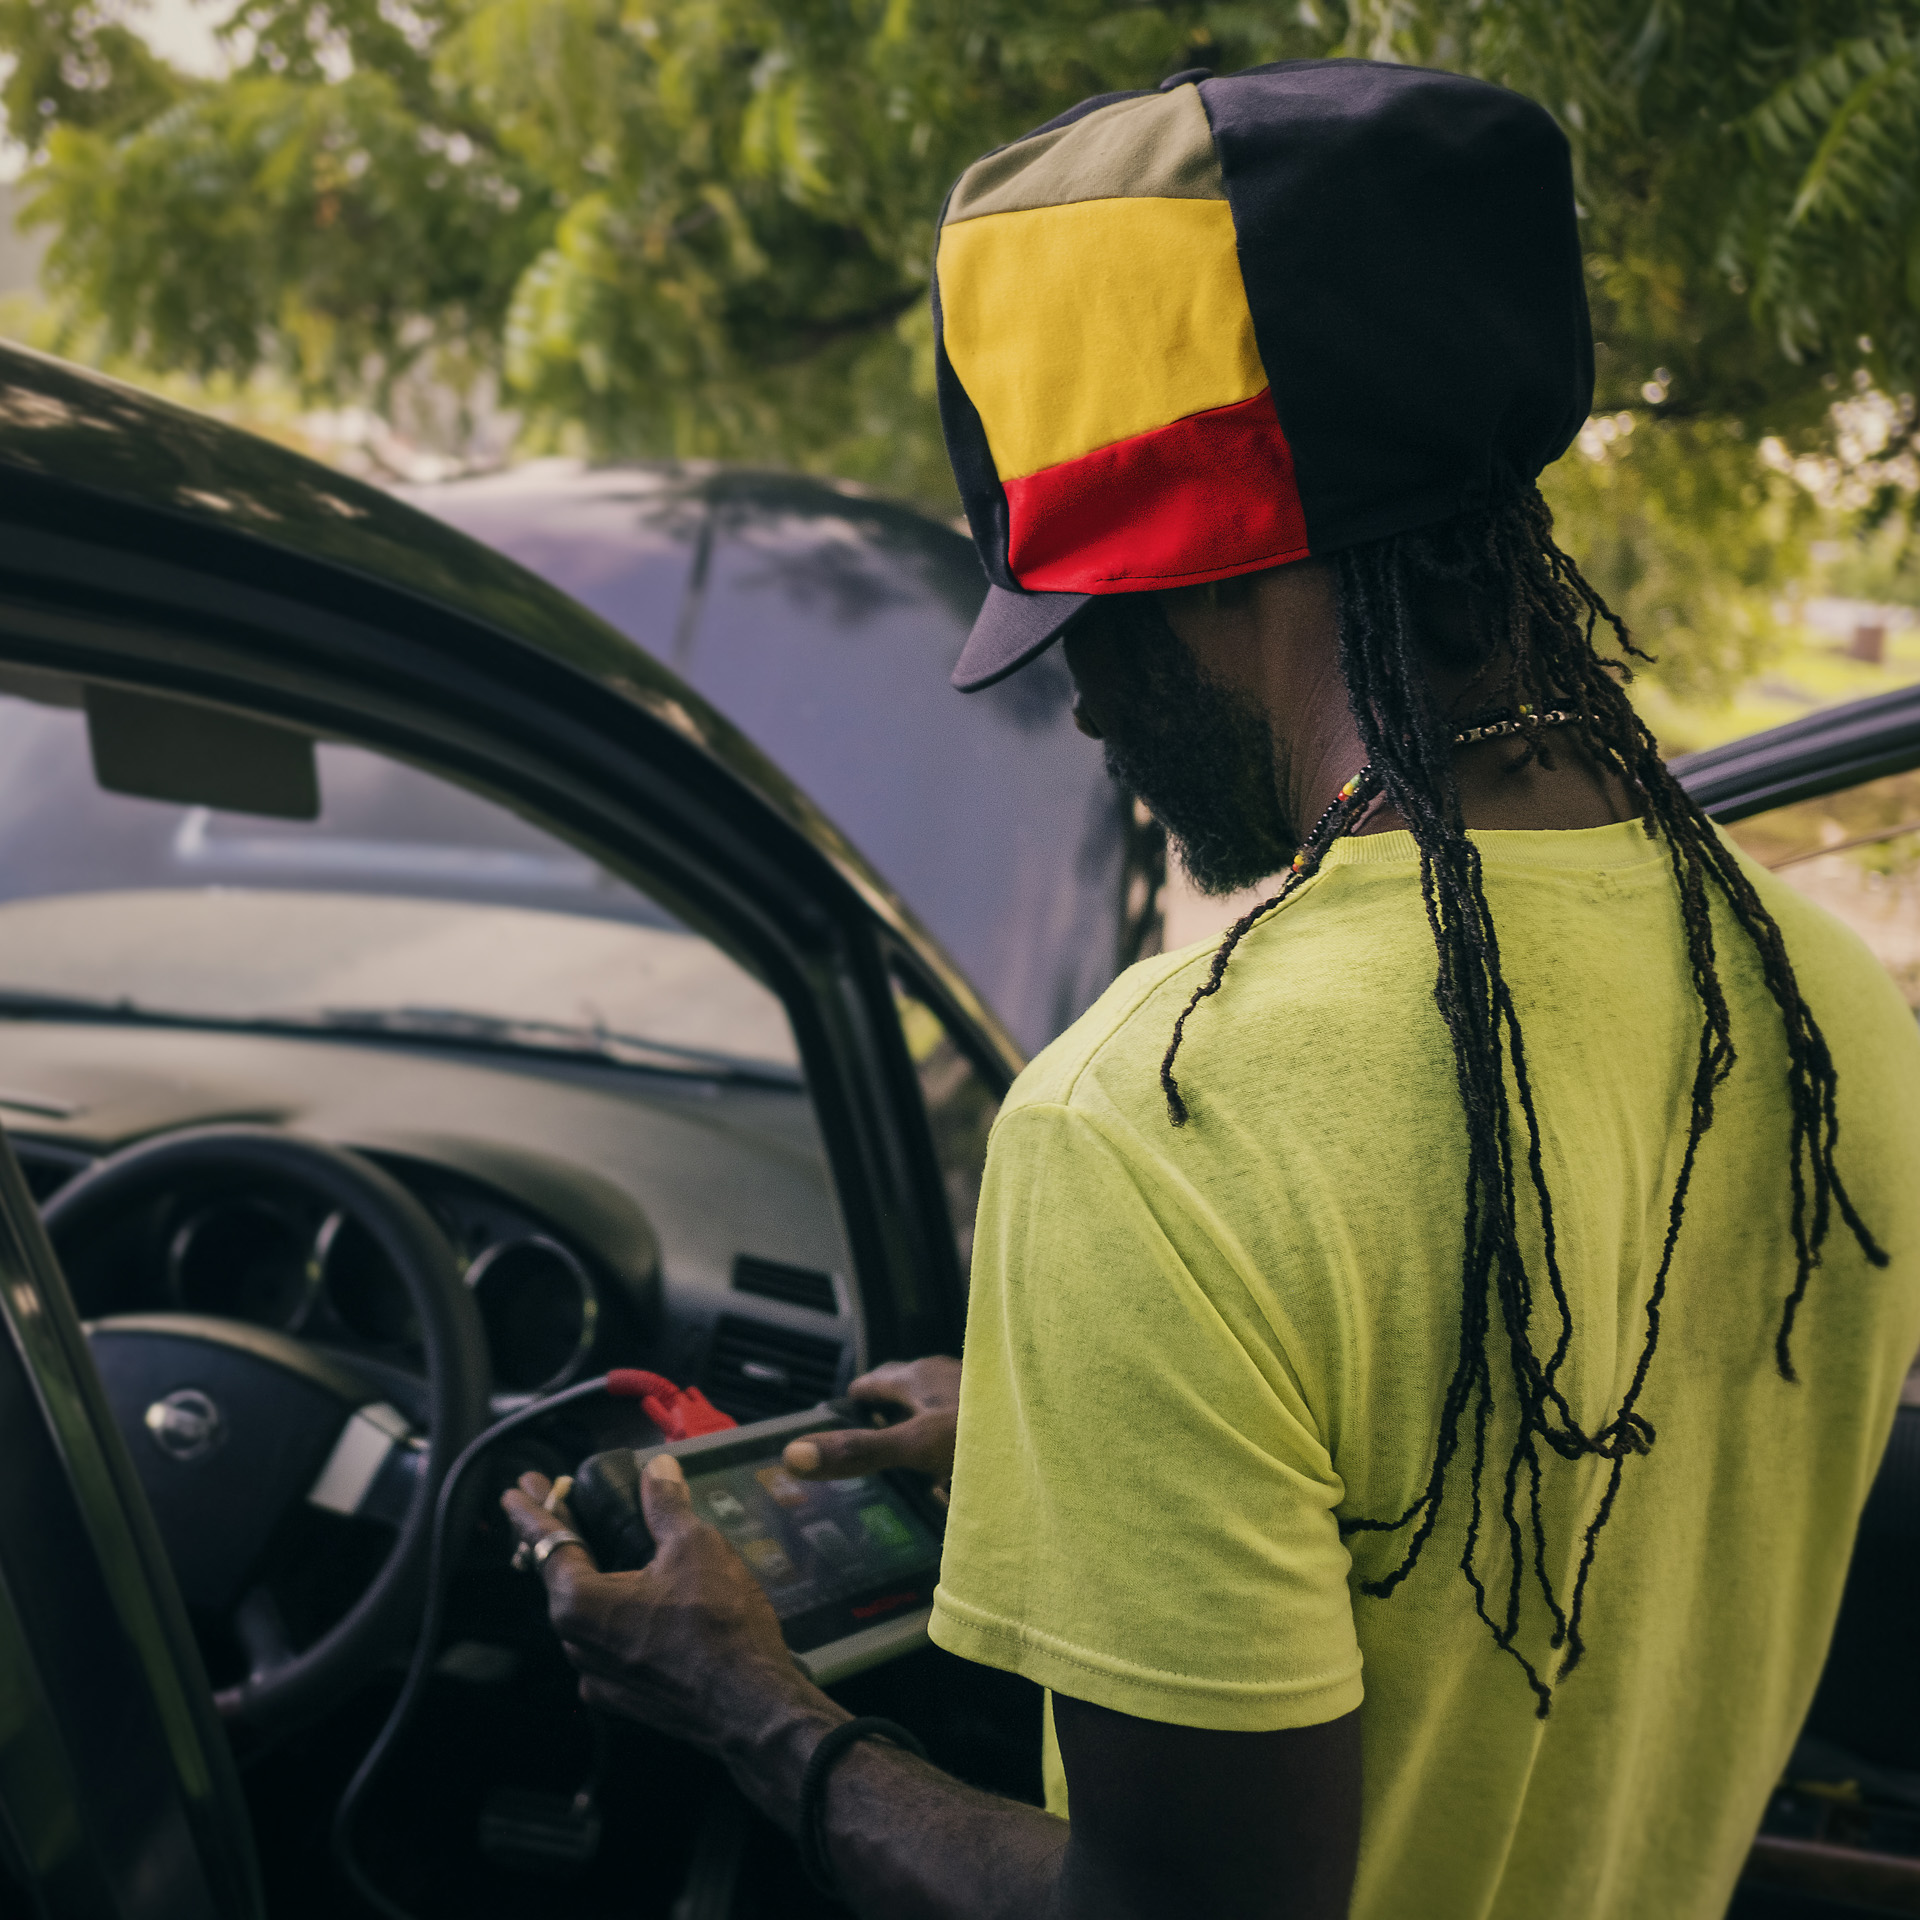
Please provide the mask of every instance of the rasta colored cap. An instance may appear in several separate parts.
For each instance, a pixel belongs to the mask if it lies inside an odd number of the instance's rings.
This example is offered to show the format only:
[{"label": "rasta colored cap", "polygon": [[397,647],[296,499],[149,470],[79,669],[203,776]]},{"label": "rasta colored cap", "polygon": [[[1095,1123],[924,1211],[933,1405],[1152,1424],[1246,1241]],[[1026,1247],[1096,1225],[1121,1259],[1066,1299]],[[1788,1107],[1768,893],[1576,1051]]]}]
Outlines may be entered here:
[{"label": "rasta colored cap", "polygon": [[1233,75],[1179,74],[1154,91],[1100,96],[972,165],[951,190],[940,225],[933,290],[939,398],[948,450],[991,587],[952,681],[967,692],[992,684],[1042,651],[1093,596],[1195,585],[1265,569],[1452,517],[1489,501],[1504,481],[1531,480],[1570,444],[1590,408],[1593,362],[1567,143],[1548,113],[1519,94],[1455,74],[1356,60],[1286,62]]}]

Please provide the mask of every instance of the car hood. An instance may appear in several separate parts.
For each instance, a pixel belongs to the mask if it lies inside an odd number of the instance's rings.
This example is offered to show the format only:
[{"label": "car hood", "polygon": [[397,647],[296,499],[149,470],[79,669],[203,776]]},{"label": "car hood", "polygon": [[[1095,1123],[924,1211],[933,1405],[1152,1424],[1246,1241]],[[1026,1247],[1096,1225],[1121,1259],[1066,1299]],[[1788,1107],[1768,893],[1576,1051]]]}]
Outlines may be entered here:
[{"label": "car hood", "polygon": [[92,1005],[104,1012],[214,1021],[303,1022],[324,1029],[376,1028],[455,1037],[464,1032],[619,1045],[656,1049],[664,1061],[734,1060],[796,1073],[800,1064],[779,998],[712,943],[695,935],[613,919],[498,905],[360,894],[218,887],[92,891],[0,903],[0,1002]]}]

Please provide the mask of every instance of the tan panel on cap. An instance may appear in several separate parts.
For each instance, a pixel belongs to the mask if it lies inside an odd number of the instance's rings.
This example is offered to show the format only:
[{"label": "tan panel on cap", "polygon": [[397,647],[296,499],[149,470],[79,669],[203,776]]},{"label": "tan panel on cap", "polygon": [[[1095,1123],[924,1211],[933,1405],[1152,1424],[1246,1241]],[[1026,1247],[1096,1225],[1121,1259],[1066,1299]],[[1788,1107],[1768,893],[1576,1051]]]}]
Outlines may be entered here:
[{"label": "tan panel on cap", "polygon": [[1147,198],[1225,201],[1226,196],[1209,124],[1197,87],[1188,83],[1169,92],[1118,102],[1057,131],[1037,135],[973,164],[957,183],[946,213],[947,226],[995,213],[1030,210],[1096,199]]}]

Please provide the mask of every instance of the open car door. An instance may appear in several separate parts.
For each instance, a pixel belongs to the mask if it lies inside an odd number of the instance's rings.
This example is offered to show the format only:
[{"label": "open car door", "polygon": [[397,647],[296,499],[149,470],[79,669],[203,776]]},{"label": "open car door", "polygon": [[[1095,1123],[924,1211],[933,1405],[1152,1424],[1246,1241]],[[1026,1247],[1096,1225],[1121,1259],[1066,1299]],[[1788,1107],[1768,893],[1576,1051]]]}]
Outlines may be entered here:
[{"label": "open car door", "polygon": [[[389,1706],[396,1663],[417,1641],[438,1477],[481,1426],[624,1369],[652,1369],[744,1423],[815,1408],[877,1362],[957,1347],[985,1132],[1020,1054],[964,977],[833,823],[679,678],[550,587],[434,520],[278,449],[50,361],[0,346],[0,1100],[10,1131],[0,1150],[0,1915],[337,1920],[347,1907],[328,1824]],[[498,1468],[445,1575],[446,1628],[408,1736],[350,1834],[365,1879],[407,1912],[465,1919],[821,1912],[783,1835],[745,1824],[715,1768],[661,1737],[586,1723],[537,1586],[511,1569],[490,1496],[527,1466],[556,1472],[650,1431],[610,1401],[576,1402]],[[1038,1693],[904,1640],[889,1664],[848,1675],[849,1700],[911,1719],[943,1766],[1037,1794]],[[824,1587],[849,1536],[795,1519],[777,1578]]]},{"label": "open car door", "polygon": [[[1920,1609],[1915,1603],[1920,1564],[1920,1362],[1917,1357],[1856,1539],[1846,1591],[1818,1691],[1753,1850],[1728,1920],[1845,1920],[1877,1914],[1920,1915]],[[1673,763],[1690,792],[1751,856],[1849,925],[1873,951],[1920,1014],[1920,688],[1909,688],[1818,713]]]},{"label": "open car door", "polygon": [[264,1910],[248,1819],[231,1756],[172,1576],[86,1350],[74,1310],[12,1149],[0,1143],[0,1455],[8,1464],[0,1480],[0,1909],[58,1920],[78,1915],[118,1920],[255,1920]]}]

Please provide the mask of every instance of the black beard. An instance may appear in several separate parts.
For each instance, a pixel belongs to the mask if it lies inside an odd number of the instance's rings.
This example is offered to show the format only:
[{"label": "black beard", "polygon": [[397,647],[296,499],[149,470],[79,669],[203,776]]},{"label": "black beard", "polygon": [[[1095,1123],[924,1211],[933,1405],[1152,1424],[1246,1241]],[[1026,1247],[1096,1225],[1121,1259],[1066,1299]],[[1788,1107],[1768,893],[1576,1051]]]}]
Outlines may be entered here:
[{"label": "black beard", "polygon": [[1286,867],[1300,841],[1279,800],[1274,739],[1266,716],[1251,700],[1206,677],[1148,595],[1116,622],[1111,642],[1125,650],[1128,684],[1122,712],[1106,721],[1105,763],[1111,776],[1139,798],[1166,829],[1181,865],[1202,894],[1215,897],[1240,891]]}]

